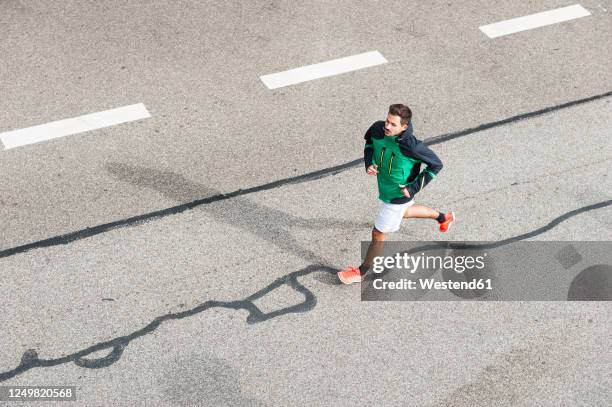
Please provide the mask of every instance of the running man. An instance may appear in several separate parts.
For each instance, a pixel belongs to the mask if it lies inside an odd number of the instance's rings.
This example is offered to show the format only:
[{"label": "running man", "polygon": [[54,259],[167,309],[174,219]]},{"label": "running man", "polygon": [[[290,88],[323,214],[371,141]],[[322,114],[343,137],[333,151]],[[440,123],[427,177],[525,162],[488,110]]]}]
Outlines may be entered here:
[{"label": "running man", "polygon": [[[403,218],[428,218],[437,220],[440,232],[446,232],[455,218],[454,212],[443,213],[422,205],[415,205],[413,197],[435,178],[443,166],[439,158],[421,141],[414,136],[411,120],[412,113],[409,107],[402,104],[392,104],[389,109],[386,121],[377,121],[367,131],[365,135],[364,161],[367,174],[377,177],[379,196],[381,202],[372,233],[372,239],[363,263],[358,267],[350,266],[337,274],[342,283],[349,284],[362,281],[363,277],[371,266],[375,257],[381,253],[387,233],[398,231]],[[421,172],[421,163],[427,166]]]}]

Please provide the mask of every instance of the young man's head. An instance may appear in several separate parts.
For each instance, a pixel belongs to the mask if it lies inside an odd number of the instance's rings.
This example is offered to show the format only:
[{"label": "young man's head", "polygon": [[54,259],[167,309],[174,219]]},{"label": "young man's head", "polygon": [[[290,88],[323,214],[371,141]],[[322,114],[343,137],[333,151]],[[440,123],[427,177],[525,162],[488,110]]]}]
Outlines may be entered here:
[{"label": "young man's head", "polygon": [[390,104],[386,122],[385,120],[384,132],[386,136],[396,136],[401,134],[405,130],[406,130],[410,122],[412,115],[412,113],[409,107],[402,104]]}]

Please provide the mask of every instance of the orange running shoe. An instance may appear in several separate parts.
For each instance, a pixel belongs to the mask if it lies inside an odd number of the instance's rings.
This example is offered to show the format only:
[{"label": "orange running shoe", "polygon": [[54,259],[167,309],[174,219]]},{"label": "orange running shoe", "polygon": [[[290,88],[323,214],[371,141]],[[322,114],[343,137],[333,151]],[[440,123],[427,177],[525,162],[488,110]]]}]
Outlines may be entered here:
[{"label": "orange running shoe", "polygon": [[345,269],[337,273],[338,277],[341,282],[345,284],[349,284],[361,282],[363,278],[358,267],[349,266]]},{"label": "orange running shoe", "polygon": [[455,221],[455,217],[454,212],[450,212],[445,214],[445,219],[443,222],[439,222],[439,228],[440,232],[447,232],[449,229],[453,221],[454,222]]}]

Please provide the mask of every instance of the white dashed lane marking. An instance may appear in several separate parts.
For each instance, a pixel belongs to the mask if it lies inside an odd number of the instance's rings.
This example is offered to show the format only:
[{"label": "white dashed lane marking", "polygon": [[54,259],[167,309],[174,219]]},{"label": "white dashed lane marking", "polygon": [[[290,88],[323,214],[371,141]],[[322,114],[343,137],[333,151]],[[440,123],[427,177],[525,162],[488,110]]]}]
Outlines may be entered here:
[{"label": "white dashed lane marking", "polygon": [[387,61],[377,50],[369,52],[301,67],[285,71],[262,76],[260,78],[265,85],[270,89],[274,89],[316,79],[332,76],[357,70],[387,63]]},{"label": "white dashed lane marking", "polygon": [[36,143],[52,139],[84,132],[151,117],[145,106],[141,103],[95,113],[85,115],[73,118],[60,120],[27,128],[0,133],[0,140],[6,149],[13,148]]},{"label": "white dashed lane marking", "polygon": [[576,4],[571,6],[561,8],[512,19],[486,25],[479,27],[481,31],[491,38],[494,38],[514,33],[541,27],[554,24],[579,18],[591,15],[589,11],[585,9],[580,5]]}]

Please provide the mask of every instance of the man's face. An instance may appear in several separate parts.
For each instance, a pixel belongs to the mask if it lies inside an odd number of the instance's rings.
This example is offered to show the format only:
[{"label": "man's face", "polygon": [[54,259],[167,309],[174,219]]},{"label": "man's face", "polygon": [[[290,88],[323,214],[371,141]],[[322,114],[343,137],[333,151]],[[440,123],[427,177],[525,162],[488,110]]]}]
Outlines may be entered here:
[{"label": "man's face", "polygon": [[384,130],[385,136],[396,136],[401,134],[409,126],[406,124],[402,125],[400,116],[393,115],[388,113],[385,123]]}]

